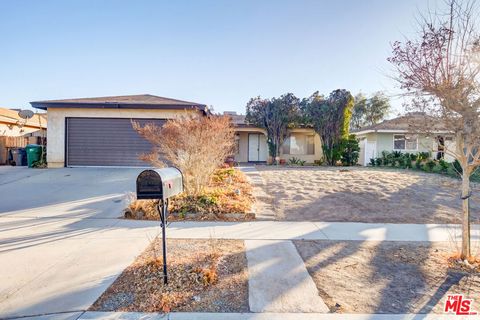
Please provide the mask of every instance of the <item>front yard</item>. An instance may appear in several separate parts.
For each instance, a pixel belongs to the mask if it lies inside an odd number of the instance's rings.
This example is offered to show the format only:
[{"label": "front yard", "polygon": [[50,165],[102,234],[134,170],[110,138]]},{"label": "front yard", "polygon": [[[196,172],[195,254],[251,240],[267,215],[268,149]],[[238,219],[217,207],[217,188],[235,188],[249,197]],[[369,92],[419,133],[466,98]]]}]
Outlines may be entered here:
[{"label": "front yard", "polygon": [[[414,171],[361,168],[356,167],[346,168],[327,168],[323,167],[315,168],[292,168],[264,166],[258,167],[264,182],[265,192],[271,196],[271,200],[277,220],[304,221],[394,223],[460,223],[461,212],[460,193],[460,181],[450,177]],[[471,205],[472,223],[480,223],[480,207],[479,186],[474,184]]]},{"label": "front yard", "polygon": [[248,283],[246,261],[243,241],[235,240],[217,240],[169,239],[167,255],[169,281],[167,286],[163,282],[163,271],[162,246],[160,238],[156,240],[129,266],[122,273],[94,304],[90,309],[96,311],[126,311],[159,312],[181,311],[192,312],[248,312]]},{"label": "front yard", "polygon": [[[443,313],[446,298],[448,294],[460,294],[474,298],[473,310],[480,310],[480,302],[476,298],[480,293],[480,278],[478,264],[460,269],[453,264],[446,263],[456,249],[449,243],[403,242],[375,242],[319,240],[315,241],[294,241],[297,249],[304,260],[307,268],[315,283],[321,296],[332,312],[351,313]],[[478,252],[478,242],[474,249]]]}]

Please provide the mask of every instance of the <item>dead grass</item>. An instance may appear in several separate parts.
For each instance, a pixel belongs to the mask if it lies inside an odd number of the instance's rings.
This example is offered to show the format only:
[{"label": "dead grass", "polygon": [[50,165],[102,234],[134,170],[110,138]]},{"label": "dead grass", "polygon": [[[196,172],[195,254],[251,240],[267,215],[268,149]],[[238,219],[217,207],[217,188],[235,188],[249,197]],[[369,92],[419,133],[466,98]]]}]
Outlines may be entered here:
[{"label": "dead grass", "polygon": [[[233,168],[223,168],[217,170],[203,193],[197,196],[190,196],[183,194],[171,199],[169,209],[170,214],[169,221],[176,220],[252,220],[254,217],[251,213],[254,198],[252,194],[252,187],[244,173],[237,169]],[[128,205],[125,214],[127,218],[137,219],[158,220],[159,216],[156,207],[158,202],[147,200],[133,200]]]},{"label": "dead grass", "polygon": [[167,245],[167,255],[169,281],[168,285],[163,285],[163,264],[161,246],[161,240],[157,239],[129,266],[92,306],[90,310],[101,311],[110,311],[167,312],[174,311],[197,312],[248,312],[248,284],[243,241],[233,240],[177,240],[169,239]]},{"label": "dead grass", "polygon": [[447,294],[461,294],[474,299],[474,309],[480,312],[480,276],[478,265],[471,267],[457,262],[451,255],[454,245],[449,243],[405,242],[376,242],[320,240],[316,241],[295,241],[296,247],[306,264],[307,269],[316,283],[319,293],[332,312],[348,313],[442,313]]}]

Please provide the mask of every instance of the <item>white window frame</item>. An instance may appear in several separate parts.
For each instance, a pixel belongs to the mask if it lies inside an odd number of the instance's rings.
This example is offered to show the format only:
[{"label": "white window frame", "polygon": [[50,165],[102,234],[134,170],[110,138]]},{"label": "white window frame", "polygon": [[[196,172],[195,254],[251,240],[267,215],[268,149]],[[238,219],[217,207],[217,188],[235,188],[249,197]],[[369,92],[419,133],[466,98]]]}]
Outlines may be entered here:
[{"label": "white window frame", "polygon": [[[418,151],[418,137],[419,136],[415,137],[415,144],[416,148],[414,149],[408,149],[407,146],[407,140],[406,135],[408,134],[393,134],[392,146],[392,150],[397,151]],[[394,138],[397,136],[403,136],[405,141],[405,148],[403,149],[399,149],[395,148],[395,141],[397,140],[401,140]],[[408,139],[411,140],[413,139]]]}]

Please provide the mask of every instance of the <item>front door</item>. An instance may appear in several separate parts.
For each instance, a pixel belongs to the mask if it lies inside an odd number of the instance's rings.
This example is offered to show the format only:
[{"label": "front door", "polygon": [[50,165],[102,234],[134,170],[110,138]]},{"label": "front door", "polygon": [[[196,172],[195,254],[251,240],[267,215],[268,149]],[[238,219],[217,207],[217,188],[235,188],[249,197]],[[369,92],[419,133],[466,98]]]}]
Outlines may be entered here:
[{"label": "front door", "polygon": [[266,138],[264,134],[251,133],[248,137],[248,162],[265,162],[267,159],[267,153],[268,155],[267,147]]}]

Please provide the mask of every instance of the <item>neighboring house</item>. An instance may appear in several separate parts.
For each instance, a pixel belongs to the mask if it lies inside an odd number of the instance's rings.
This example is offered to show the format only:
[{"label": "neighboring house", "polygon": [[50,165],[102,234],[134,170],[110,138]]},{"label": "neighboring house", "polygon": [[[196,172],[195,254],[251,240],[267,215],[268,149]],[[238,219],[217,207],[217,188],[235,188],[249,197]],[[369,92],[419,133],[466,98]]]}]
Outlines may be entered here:
[{"label": "neighboring house", "polygon": [[22,119],[18,114],[19,110],[12,109],[0,108],[0,164],[7,164],[9,156],[8,154],[10,149],[24,147],[30,143],[41,143],[43,138],[46,136],[47,124],[47,118],[46,114],[35,114],[31,119]]},{"label": "neighboring house", "polygon": [[[242,163],[250,162],[252,163],[269,161],[269,156],[266,131],[262,128],[256,127],[245,122],[245,115],[239,115],[234,112],[225,112],[224,114],[230,116],[235,127],[236,135],[236,144],[235,161]],[[312,164],[315,160],[322,160],[322,149],[319,135],[312,129],[308,128],[295,128],[289,130],[287,139],[284,142],[280,151],[280,159],[287,161],[294,157],[305,161]]]},{"label": "neighboring house", "polygon": [[412,113],[389,120],[386,120],[378,124],[362,128],[352,133],[356,135],[359,140],[360,148],[359,165],[368,165],[371,158],[381,157],[383,151],[391,152],[396,151],[412,153],[426,152],[430,152],[432,158],[437,159],[443,158],[451,163],[454,159],[449,155],[443,153],[445,146],[451,150],[454,146],[453,137],[445,129],[440,126],[437,128],[429,128],[430,132],[434,133],[434,137],[430,134],[416,134],[412,128],[418,128],[425,122],[423,114]]},{"label": "neighboring house", "polygon": [[49,167],[80,166],[149,166],[138,158],[140,154],[151,152],[151,144],[136,133],[132,126],[132,120],[137,121],[141,124],[150,123],[163,124],[165,120],[179,117],[188,113],[206,114],[208,110],[206,105],[145,94],[141,95],[55,100],[31,102],[33,107],[48,111],[49,123],[48,134],[47,161]]}]

